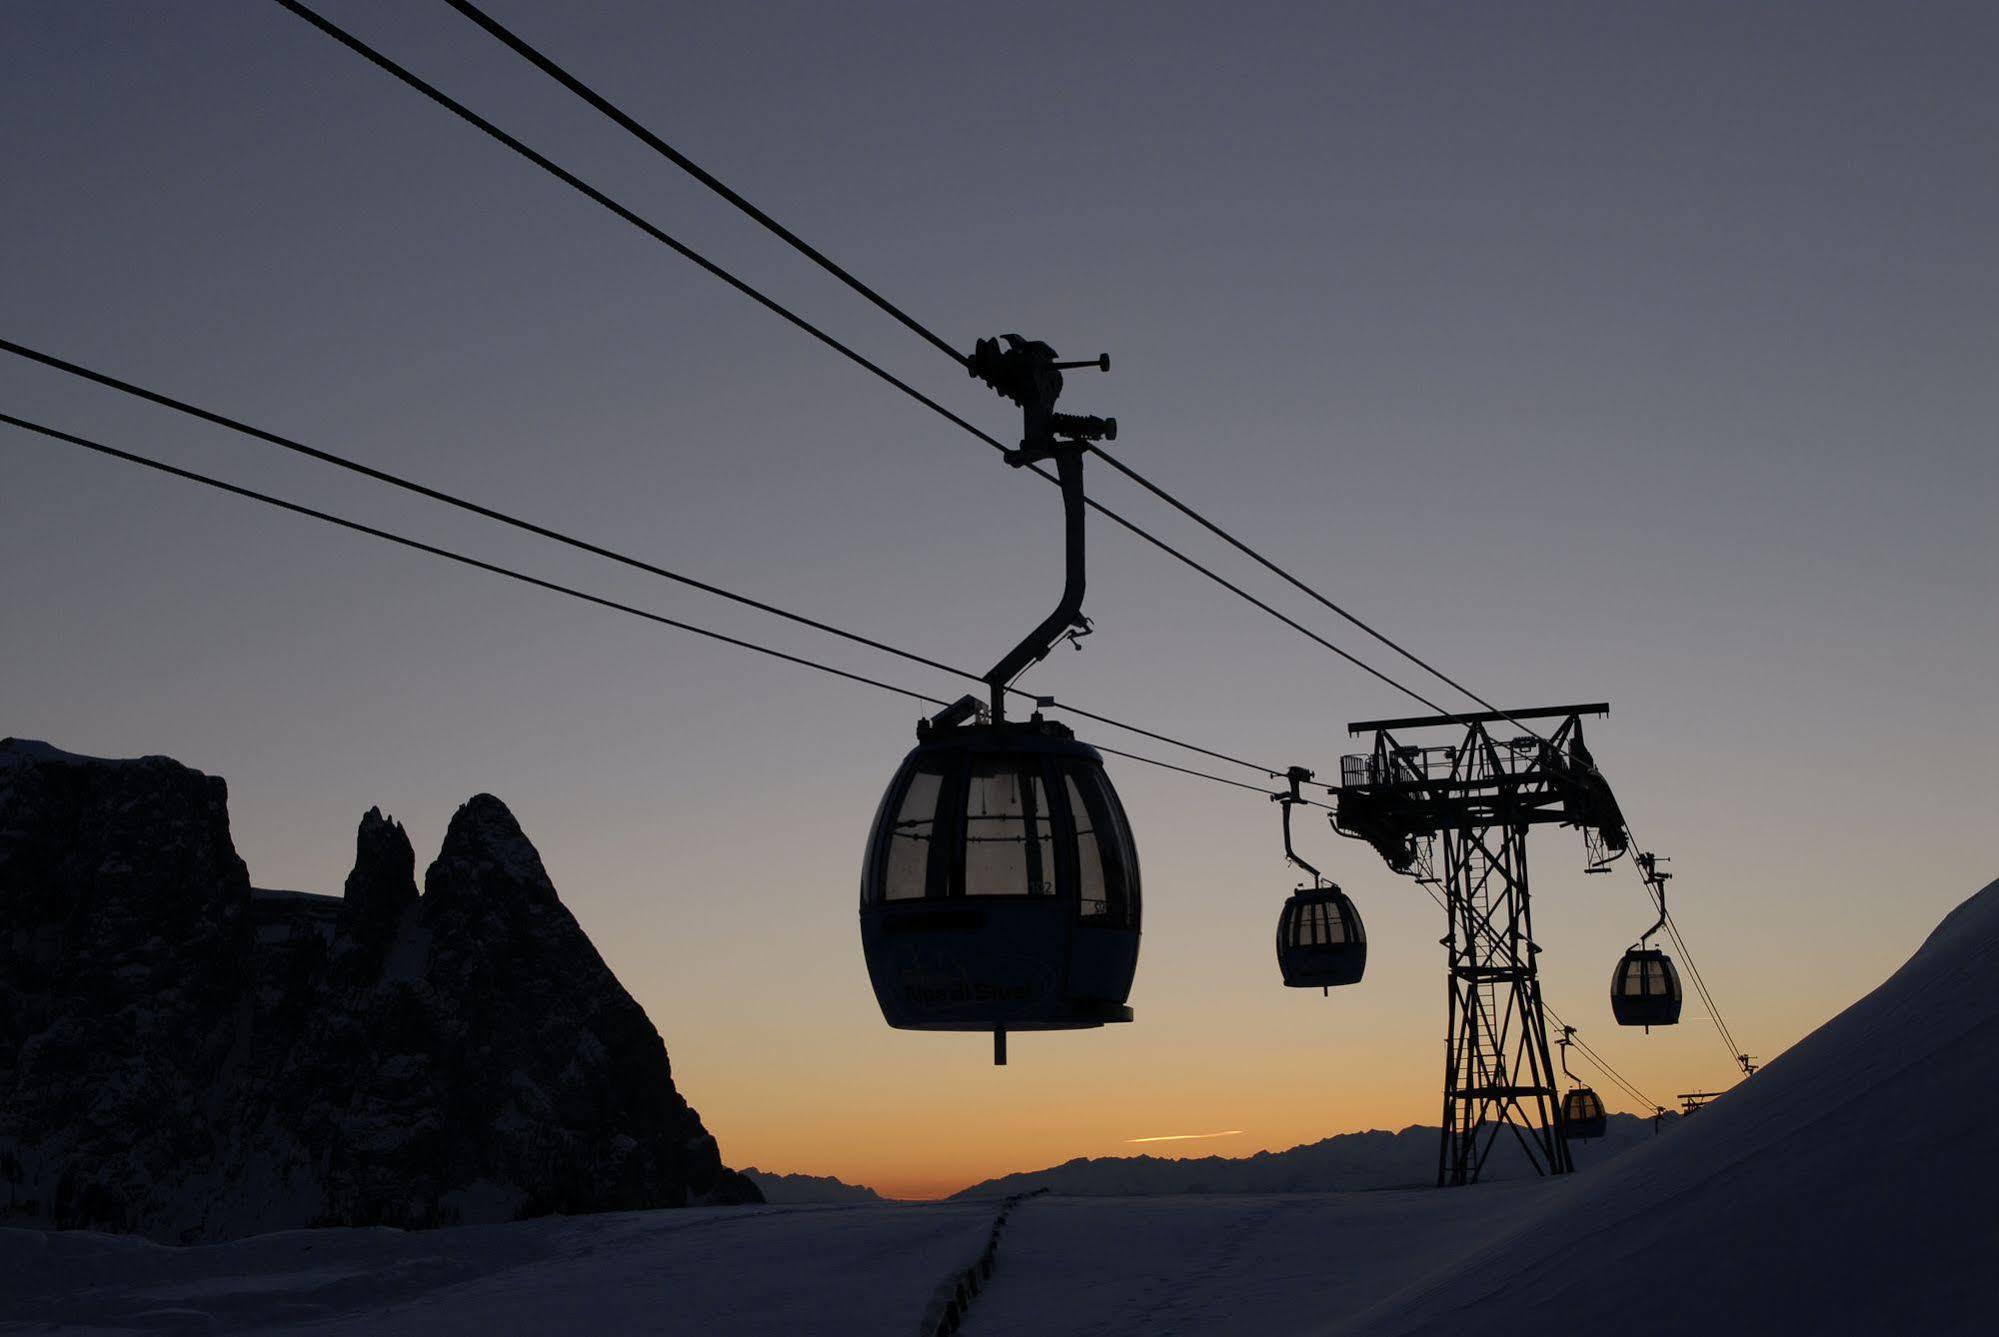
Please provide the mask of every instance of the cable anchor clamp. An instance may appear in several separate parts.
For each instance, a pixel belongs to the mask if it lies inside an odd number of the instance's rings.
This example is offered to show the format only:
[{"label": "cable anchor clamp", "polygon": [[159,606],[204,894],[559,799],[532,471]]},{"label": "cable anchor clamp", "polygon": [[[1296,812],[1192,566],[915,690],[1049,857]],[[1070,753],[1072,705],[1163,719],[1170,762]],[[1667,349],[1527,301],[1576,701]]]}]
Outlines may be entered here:
[{"label": "cable anchor clamp", "polygon": [[967,373],[1023,409],[1023,435],[1019,448],[1005,452],[1006,463],[1018,467],[1047,458],[1062,449],[1082,450],[1090,441],[1117,439],[1116,419],[1056,412],[1054,406],[1063,389],[1062,370],[1092,367],[1108,372],[1110,362],[1107,353],[1094,360],[1058,362],[1054,348],[1044,342],[1027,340],[1015,333],[993,338],[980,338],[966,361]]}]

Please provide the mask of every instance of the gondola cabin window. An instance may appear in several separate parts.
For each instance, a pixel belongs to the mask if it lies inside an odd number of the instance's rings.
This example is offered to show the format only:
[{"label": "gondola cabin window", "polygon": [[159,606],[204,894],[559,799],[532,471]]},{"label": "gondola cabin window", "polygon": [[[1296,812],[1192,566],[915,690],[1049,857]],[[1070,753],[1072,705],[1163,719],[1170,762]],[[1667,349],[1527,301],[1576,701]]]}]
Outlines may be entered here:
[{"label": "gondola cabin window", "polygon": [[1066,794],[1076,830],[1078,868],[1079,914],[1085,918],[1104,918],[1110,914],[1110,879],[1106,877],[1105,863],[1096,825],[1096,818],[1085,801],[1073,774],[1064,774]]},{"label": "gondola cabin window", "polygon": [[1065,795],[1076,834],[1079,916],[1086,920],[1123,925],[1136,921],[1131,872],[1127,865],[1131,843],[1114,798],[1107,791],[1100,769],[1063,766]]},{"label": "gondola cabin window", "polygon": [[1027,895],[1054,896],[1057,876],[1052,816],[1036,759],[973,757],[968,770],[964,827],[964,894],[971,896]]},{"label": "gondola cabin window", "polygon": [[884,895],[888,901],[920,899],[926,895],[930,862],[935,839],[938,802],[944,776],[942,763],[925,763],[912,772],[896,812],[895,822],[889,831]]}]

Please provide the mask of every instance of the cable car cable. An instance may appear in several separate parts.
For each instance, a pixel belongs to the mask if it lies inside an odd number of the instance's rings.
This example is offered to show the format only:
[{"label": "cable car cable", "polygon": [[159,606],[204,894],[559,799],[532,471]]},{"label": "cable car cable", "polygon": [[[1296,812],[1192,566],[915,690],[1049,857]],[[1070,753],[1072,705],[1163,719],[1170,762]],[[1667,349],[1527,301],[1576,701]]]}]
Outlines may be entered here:
[{"label": "cable car cable", "polygon": [[[1577,1036],[1572,1038],[1575,1047],[1583,1051],[1583,1056],[1602,1073],[1639,1103],[1641,1108],[1649,1110],[1656,1104]],[[1566,1027],[1567,1023],[1563,1021],[1544,1002],[1543,1008],[1558,1026]]]},{"label": "cable car cable", "polygon": [[1734,1039],[1698,969],[1674,921],[1668,916],[1666,928],[1688,969],[1688,973],[1707,1008],[1709,1016],[1734,1063],[1740,1064],[1743,1050]]},{"label": "cable car cable", "polygon": [[0,337],[0,350],[305,456],[479,516],[803,625],[943,672],[977,680],[977,674],[887,644],[619,552],[330,451],[325,450]]},{"label": "cable car cable", "polygon": [[[1666,905],[1663,883],[1668,875],[1659,873],[1653,864],[1634,861],[1648,896],[1660,913],[1660,927],[1667,933],[1686,965],[1688,974],[1707,1009],[1709,1017],[1730,1056],[1731,1063],[1746,1069],[1745,1050],[1736,1042],[1677,925]],[[1626,818],[1625,835],[1632,848],[1639,848],[1635,834]]]},{"label": "cable car cable", "polygon": [[968,432],[1003,450],[1003,444],[922,392],[682,242],[396,62],[296,0],[272,0],[408,86],[592,200],[731,287]]},{"label": "cable car cable", "polygon": [[[967,363],[964,354],[699,165],[546,54],[467,0],[444,0],[451,7],[649,147],[653,149],[960,365]],[[1371,637],[1486,709],[1504,715],[1503,710],[1315,589],[1111,454],[1098,442],[1090,449],[1119,472]],[[1441,707],[1418,696],[1423,703],[1445,714]]]},{"label": "cable car cable", "polygon": [[0,422],[113,458],[138,465],[447,560],[469,566],[761,654],[931,704],[946,705],[942,699],[665,616],[506,567],[157,460],[1,412]]},{"label": "cable car cable", "polygon": [[[339,468],[576,549],[935,670],[974,681],[983,681],[982,675],[810,617],[588,541],[361,462],[305,443],[0,337],[0,350]],[[1057,701],[1049,703],[1053,708],[1267,775],[1275,772],[1250,761]],[[1009,688],[1015,695],[1043,701],[1022,689]]]},{"label": "cable car cable", "polygon": [[[1002,443],[667,234],[296,0],[275,1],[405,83],[654,237],[671,248],[995,448],[1006,450]],[[668,159],[962,366],[967,360],[954,347],[680,152],[573,74],[467,0],[445,2],[658,153]],[[1271,560],[1105,450],[1099,442],[1090,449],[1119,472],[1345,620],[1476,703],[1539,737],[1537,732]],[[1388,685],[1442,714],[1442,706],[1359,660],[1093,500],[1091,506]],[[1051,483],[1055,480],[1036,466],[1035,472]]]},{"label": "cable car cable", "polygon": [[[996,450],[1004,452],[1010,448],[916,388],[699,253],[380,52],[296,0],[272,0],[413,89],[591,199],[725,283]],[[1443,714],[1442,706],[1335,645],[1091,497],[1088,506],[1397,691]],[[1050,484],[1059,481],[1039,465],[1028,465],[1030,470]]]},{"label": "cable car cable", "polygon": [[[968,359],[947,342],[680,152],[567,69],[467,0],[444,0],[450,6],[649,147],[659,153],[962,366]],[[1504,714],[1498,707],[1312,587],[1096,444],[1090,449],[1119,472],[1371,637],[1486,709]]]},{"label": "cable car cable", "polygon": [[[1671,939],[1686,965],[1688,974],[1707,1009],[1709,1017],[1729,1054],[1732,1063],[1746,1068],[1745,1052],[1734,1039],[1731,1029],[1722,1015],[1675,920],[1666,906],[1663,885],[1664,876],[1648,865],[1637,864],[1648,892],[1660,910],[1660,925]],[[1627,820],[1626,835],[1636,845]]]},{"label": "cable car cable", "polygon": [[1261,794],[1265,792],[1264,787],[1234,780],[1175,764],[1123,751],[1100,744],[1091,744],[1100,752],[1179,772],[1186,775]]},{"label": "cable car cable", "polygon": [[[1655,1107],[1655,1102],[1578,1036],[1571,1036],[1574,1046],[1582,1052],[1582,1056],[1607,1078],[1635,1101],[1641,1109],[1649,1111]],[[1568,1025],[1553,1008],[1544,1002],[1542,1006],[1549,1019],[1558,1027],[1568,1029]]]},{"label": "cable car cable", "polygon": [[1399,692],[1440,713],[1448,713],[1440,705],[1349,653],[1202,564],[1116,513],[1090,499],[1087,504],[1101,514],[1179,560],[1250,604],[1280,621],[1364,672]]},{"label": "cable car cable", "polygon": [[1674,918],[1669,913],[1666,924],[1666,931],[1678,949],[1703,1000],[1708,1006],[1710,1015],[1725,1043],[1730,1047],[1732,1054],[1741,1052],[1737,1049],[1731,1030],[1715,1005],[1711,992],[1707,987]]},{"label": "cable car cable", "polygon": [[[443,558],[763,654],[941,707],[949,703],[939,698],[683,622],[397,534],[134,453],[0,412],[1,422],[110,457],[132,463]],[[1262,794],[1265,788],[1122,750],[1099,746],[1101,752],[1221,784]],[[1170,742],[1165,735],[1146,734]],[[1057,708],[1084,713],[1059,704]],[[1089,716],[1110,723],[1104,716]],[[1327,806],[1303,800],[1312,806]]]},{"label": "cable car cable", "polygon": [[[688,259],[993,447],[1005,450],[1000,442],[649,222],[295,0],[275,2],[600,204]],[[962,363],[964,359],[950,346],[706,173],[535,51],[489,20],[481,25],[634,133],[728,198],[900,321]],[[1311,597],[1471,699],[1503,716],[1505,712],[1364,622],[1098,447],[1096,452],[1124,474]],[[1327,641],[1093,500],[1091,506],[1395,689],[1442,713],[1442,707]],[[484,16],[449,0],[475,22]],[[1037,468],[1046,481],[1055,481]]]},{"label": "cable car cable", "polygon": [[[136,465],[430,555],[723,643],[932,705],[947,705],[943,699],[695,625],[321,510],[1,412],[0,422],[105,456]],[[1117,749],[1101,748],[1102,752],[1218,783],[1261,793],[1263,788]],[[1644,1103],[1650,1102],[1580,1040],[1576,1043],[1613,1080]],[[1312,806],[1325,807],[1310,800],[1300,800]],[[1435,899],[1434,889],[1424,888]]]},{"label": "cable car cable", "polygon": [[[1118,471],[1231,546],[1407,660],[1490,711],[1505,716],[1506,712],[1406,648],[1212,521],[1202,514],[1112,455],[1099,444],[1094,444],[1092,451]],[[1433,705],[1440,713],[1448,713]]]},{"label": "cable car cable", "polygon": [[449,5],[658,153],[663,156],[960,365],[967,360],[952,344],[940,337],[683,154],[552,59],[467,0],[445,0]]},{"label": "cable car cable", "polygon": [[[679,253],[914,397],[971,433],[995,446],[1004,449],[997,441],[913,388],[856,353],[481,118],[478,118],[293,0],[278,0],[279,3],[545,168],[606,207],[612,209]],[[922,693],[916,693],[893,685],[709,631],[692,625],[589,594],[175,467],[56,431],[8,415],[0,415],[2,421],[114,457],[140,463],[190,480],[203,482],[230,492],[725,642],[935,704],[943,703]],[[1418,666],[1479,703],[1503,715],[1491,703],[1353,615],[1097,446],[1095,453],[1155,495],[1354,625],[1377,639]],[[952,348],[688,160],[575,81],[564,78],[564,82],[633,132],[647,138],[654,146],[835,274],[891,315],[962,363],[964,359]],[[554,533],[469,503],[463,503],[428,489],[423,489],[420,485],[409,485],[384,475],[384,481],[392,481],[466,508],[636,566],[644,566],[653,572],[815,627],[817,629],[869,644],[872,647],[968,677],[976,676],[705,584],[678,574],[658,569],[583,542]],[[1441,710],[1441,707],[1309,632],[1304,633],[1366,670],[1383,681],[1433,708]],[[1714,1008],[1711,995],[1701,981],[1689,955],[1690,972],[1696,976],[1696,983],[1709,1007],[1718,1030],[1733,1052],[1735,1046],[1718,1009]],[[512,37],[462,0],[448,0],[463,13],[506,41]],[[1181,558],[1229,588],[1303,632],[1305,629],[1187,558]],[[550,73],[555,74],[557,77],[563,77],[558,68],[516,39],[508,42]],[[1197,777],[1237,786],[1245,789],[1257,789],[1256,787],[1191,770],[1192,769],[1174,766],[1171,763],[1153,763]],[[1172,549],[1138,528],[1137,526],[1113,514],[1115,520],[1171,552]],[[1255,769],[1265,769],[1248,762],[1209,751],[1207,754]],[[1669,925],[1669,932],[1683,952],[1685,952],[1684,940],[1677,931],[1677,925]],[[1078,710],[1078,714],[1086,714],[1105,723],[1117,725],[1117,722]],[[1146,763],[1153,760],[1127,753],[1117,753]],[[1166,739],[1163,735],[1147,734],[1183,746],[1177,740]],[[328,458],[305,447],[305,453],[318,455],[320,458]],[[352,466],[367,472],[366,466]],[[1100,506],[1097,509],[1110,514],[1106,509]],[[187,407],[191,411],[191,407],[173,404],[174,407]],[[295,443],[280,443],[294,447]],[[1205,749],[1192,749],[1205,752]],[[261,433],[254,433],[256,435],[263,435]]]},{"label": "cable car cable", "polygon": [[[441,558],[747,650],[939,707],[951,704],[944,699],[665,616],[360,522],[11,415],[0,411],[0,422],[108,457],[124,461]],[[1102,746],[1097,750],[1140,763],[1263,794],[1263,786],[1246,784],[1143,755]],[[1168,741],[1165,735],[1147,734]]]}]

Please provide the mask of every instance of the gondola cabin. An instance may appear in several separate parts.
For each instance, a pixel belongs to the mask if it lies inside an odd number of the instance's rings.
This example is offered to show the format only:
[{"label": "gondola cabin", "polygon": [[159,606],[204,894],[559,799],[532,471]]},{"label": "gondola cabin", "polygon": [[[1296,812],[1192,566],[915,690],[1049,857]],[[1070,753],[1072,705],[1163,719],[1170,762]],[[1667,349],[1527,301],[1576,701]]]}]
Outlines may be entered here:
[{"label": "gondola cabin", "polygon": [[1365,930],[1353,901],[1335,885],[1298,889],[1287,900],[1281,912],[1276,937],[1277,955],[1283,982],[1288,988],[1333,987],[1358,983],[1365,970],[1367,950]]},{"label": "gondola cabin", "polygon": [[1615,1021],[1624,1026],[1662,1026],[1676,1024],[1682,1010],[1682,989],[1678,974],[1670,957],[1659,949],[1633,948],[1625,953],[1614,972],[1611,987],[1611,1000]]},{"label": "gondola cabin", "polygon": [[1571,1090],[1565,1095],[1562,1107],[1562,1123],[1565,1136],[1571,1139],[1591,1139],[1604,1137],[1607,1126],[1607,1117],[1604,1105],[1592,1088],[1580,1086]]},{"label": "gondola cabin", "polygon": [[995,1032],[997,1060],[1007,1031],[1074,1029],[1132,1020],[1128,999],[1138,954],[1141,904],[1138,861],[1126,817],[1098,753],[1055,722],[1035,720],[927,728],[888,786],[869,837],[861,883],[860,923],[870,979],[886,1022],[903,1029]]}]

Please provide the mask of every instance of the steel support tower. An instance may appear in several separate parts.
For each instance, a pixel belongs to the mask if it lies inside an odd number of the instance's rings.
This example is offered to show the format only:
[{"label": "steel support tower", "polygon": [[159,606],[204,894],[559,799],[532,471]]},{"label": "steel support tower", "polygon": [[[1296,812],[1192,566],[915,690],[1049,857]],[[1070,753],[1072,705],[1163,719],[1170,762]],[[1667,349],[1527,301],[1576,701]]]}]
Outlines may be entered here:
[{"label": "steel support tower", "polygon": [[[1369,841],[1394,870],[1444,889],[1448,982],[1442,1134],[1438,1162],[1439,1185],[1476,1183],[1496,1141],[1512,1135],[1539,1174],[1571,1171],[1542,1004],[1532,926],[1526,836],[1532,825],[1555,823],[1583,827],[1593,867],[1624,853],[1629,839],[1614,798],[1582,742],[1581,716],[1607,714],[1607,704],[1354,722],[1350,734],[1374,733],[1371,752],[1344,757],[1333,823],[1340,833]],[[1404,744],[1397,735],[1447,727],[1463,731],[1449,746]],[[1561,720],[1546,736],[1524,726],[1531,719]]]}]

